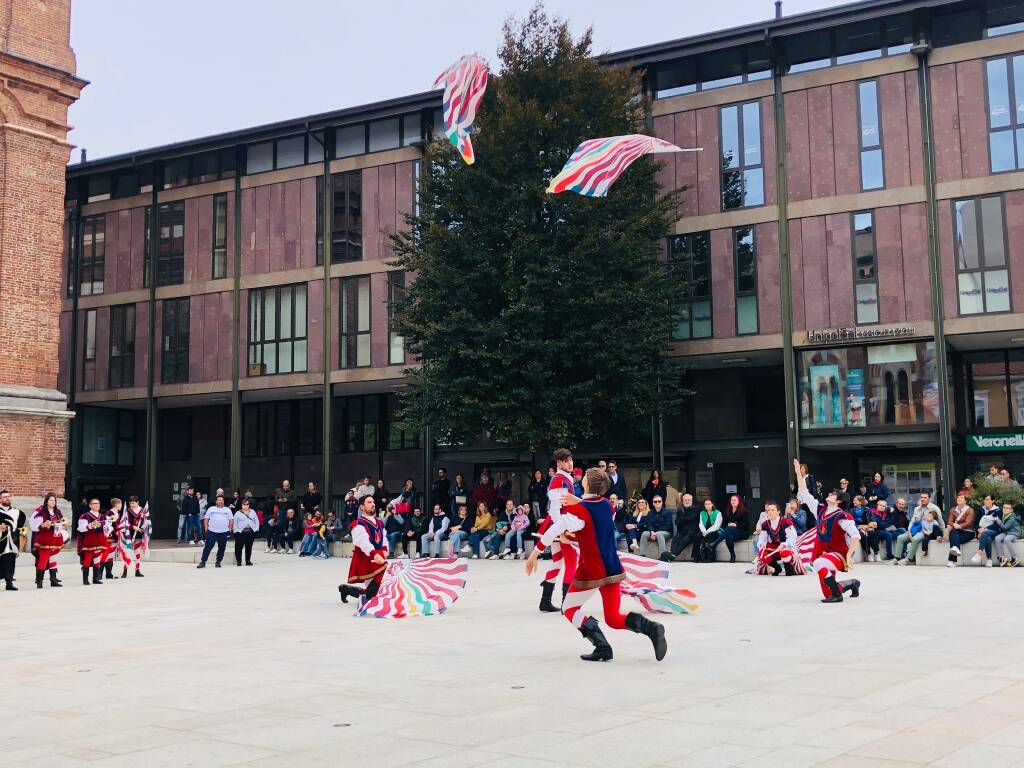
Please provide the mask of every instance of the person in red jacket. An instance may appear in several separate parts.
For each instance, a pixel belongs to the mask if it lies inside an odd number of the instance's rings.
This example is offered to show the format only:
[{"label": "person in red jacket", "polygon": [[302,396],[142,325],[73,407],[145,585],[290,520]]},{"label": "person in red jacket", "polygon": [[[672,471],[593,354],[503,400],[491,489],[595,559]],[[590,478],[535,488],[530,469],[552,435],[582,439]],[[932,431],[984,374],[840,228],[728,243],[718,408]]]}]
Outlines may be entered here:
[{"label": "person in red jacket", "polygon": [[371,599],[379,589],[387,566],[388,544],[383,521],[376,516],[375,500],[371,494],[361,498],[358,518],[350,525],[353,547],[353,552],[347,582],[338,587],[342,603],[348,603],[348,597],[357,597],[364,601]]},{"label": "person in red jacket", "polygon": [[828,493],[823,505],[808,491],[807,478],[798,460],[793,460],[798,488],[797,499],[811,509],[817,511],[817,532],[811,566],[818,575],[823,597],[822,603],[833,603],[842,602],[844,593],[849,592],[853,598],[859,596],[860,582],[856,579],[840,582],[836,582],[836,574],[841,571],[846,572],[858,547],[861,536],[853,517],[839,506],[839,493],[835,489]]}]

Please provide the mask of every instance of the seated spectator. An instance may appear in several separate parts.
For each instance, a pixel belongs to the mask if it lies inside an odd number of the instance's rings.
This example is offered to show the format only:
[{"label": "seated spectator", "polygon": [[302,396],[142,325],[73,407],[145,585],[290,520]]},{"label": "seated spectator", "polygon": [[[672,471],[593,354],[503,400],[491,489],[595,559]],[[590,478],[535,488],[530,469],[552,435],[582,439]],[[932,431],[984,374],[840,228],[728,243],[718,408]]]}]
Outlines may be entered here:
[{"label": "seated spectator", "polygon": [[700,515],[699,511],[695,506],[692,494],[684,493],[675,514],[675,532],[672,538],[670,553],[662,555],[661,559],[665,561],[679,560],[687,547],[691,547],[691,560],[695,561],[697,556],[697,549],[699,544],[698,523]]},{"label": "seated spectator", "polygon": [[513,499],[505,499],[503,509],[497,514],[493,531],[484,540],[484,545],[487,552],[486,559],[498,558],[501,553],[501,546],[504,542],[511,528],[511,521],[515,514],[516,507]]},{"label": "seated spectator", "polygon": [[344,532],[343,540],[347,541],[351,541],[351,525],[355,522],[359,515],[359,502],[354,490],[350,490],[347,494],[344,503],[344,507],[342,515],[342,525]]},{"label": "seated spectator", "polygon": [[880,540],[885,542],[887,561],[894,559],[893,550],[893,543],[898,535],[906,531],[896,525],[896,511],[890,508],[885,500],[879,500],[875,508],[870,511],[870,520],[875,526],[874,532],[875,540],[875,560],[878,561],[877,547]]},{"label": "seated spectator", "polygon": [[950,511],[947,523],[945,538],[950,544],[947,567],[955,567],[961,554],[961,545],[975,538],[976,533],[975,514],[973,510],[968,504],[966,495],[957,495],[956,506]]},{"label": "seated spectator", "polygon": [[624,510],[624,504],[621,498],[617,494],[613,493],[608,496],[613,513],[613,518],[615,525],[614,536],[617,550],[620,542],[625,536],[623,526],[628,515]]},{"label": "seated spectator", "polygon": [[653,511],[645,517],[641,528],[640,543],[640,553],[646,557],[650,542],[653,538],[657,543],[659,560],[668,550],[668,543],[672,536],[672,514],[665,508],[663,498],[659,495],[655,494],[652,499]]},{"label": "seated spectator", "polygon": [[869,509],[865,498],[859,494],[853,497],[850,512],[861,536],[860,548],[866,562],[874,561],[879,550],[878,539],[875,532],[877,526],[872,523]]},{"label": "seated spectator", "polygon": [[420,557],[440,557],[441,542],[448,538],[449,518],[444,512],[440,504],[435,504],[425,531],[420,540]]},{"label": "seated spectator", "polygon": [[387,508],[384,516],[385,528],[389,546],[389,557],[393,559],[398,557],[398,548],[400,543],[406,557],[410,556],[411,551],[409,539],[406,535],[406,524],[409,514],[402,514],[397,511],[396,504],[392,503]]},{"label": "seated spectator", "polygon": [[901,496],[896,499],[894,510],[894,518],[896,527],[903,530],[905,532],[909,526],[910,511],[907,506],[907,500]]},{"label": "seated spectator", "polygon": [[501,559],[506,559],[511,556],[517,559],[522,559],[525,555],[523,539],[531,524],[530,513],[530,507],[524,504],[517,507],[511,521],[510,526],[504,537],[505,552],[500,555]]},{"label": "seated spectator", "polygon": [[304,532],[302,521],[297,516],[294,508],[289,507],[286,511],[285,521],[282,534],[283,543],[287,553],[294,554],[294,542],[301,542]]},{"label": "seated spectator", "polygon": [[721,539],[721,528],[723,524],[722,514],[715,506],[711,499],[704,499],[704,509],[700,514],[698,525],[700,540],[696,562],[715,562],[715,552],[717,545]]},{"label": "seated spectator", "polygon": [[472,526],[469,530],[469,545],[472,559],[478,559],[480,555],[480,545],[484,539],[493,532],[495,525],[495,516],[486,505],[481,504],[478,507],[474,522]]},{"label": "seated spectator", "polygon": [[735,548],[735,541],[748,539],[750,532],[750,521],[743,500],[737,495],[731,495],[729,502],[729,506],[723,517],[724,522],[721,530],[722,538],[725,542],[730,555],[729,563],[736,563]]},{"label": "seated spectator", "polygon": [[[983,551],[986,559],[985,567],[993,567],[993,544],[1001,567],[1015,567],[1017,563],[1012,543],[1020,538],[1021,528],[1021,521],[1012,504],[1008,502],[1002,505],[997,516],[993,516],[988,510],[981,520],[986,524],[979,536],[979,551],[971,558],[971,562],[977,564],[981,562]],[[992,496],[985,496],[986,511],[992,502]],[[985,517],[991,518],[986,522]]]},{"label": "seated spectator", "polygon": [[326,528],[325,537],[328,544],[332,544],[341,541],[344,534],[344,530],[341,521],[333,510],[328,512],[325,522]]},{"label": "seated spectator", "polygon": [[[918,504],[914,509],[909,519],[906,532],[897,536],[894,552],[894,565],[916,565],[916,553],[920,547],[926,555],[928,542],[937,538],[943,533],[943,527],[941,510],[930,501],[930,493],[921,491]],[[910,544],[905,557],[903,557],[904,549]]]},{"label": "seated spectator", "polygon": [[649,513],[649,506],[646,499],[642,498],[637,500],[635,508],[632,514],[625,524],[624,528],[628,549],[632,552],[640,551],[638,541],[644,525],[644,519]]},{"label": "seated spectator", "polygon": [[[469,547],[468,543],[469,532],[473,522],[473,518],[469,516],[467,505],[459,505],[457,517],[452,520],[448,532],[451,556],[456,556],[460,553],[469,555]],[[484,502],[479,502],[478,508],[487,506]]]},{"label": "seated spectator", "polygon": [[317,533],[318,525],[314,523],[312,514],[306,514],[303,519],[303,535],[300,546],[299,558],[310,556],[313,552],[316,545],[315,541]]},{"label": "seated spectator", "polygon": [[266,553],[278,552],[281,542],[282,530],[276,514],[270,513],[266,518],[266,524],[264,527],[264,531],[266,538]]},{"label": "seated spectator", "polygon": [[884,481],[884,475],[880,472],[875,472],[868,487],[867,500],[869,506],[873,506],[880,500],[887,500],[890,494],[890,490]]},{"label": "seated spectator", "polygon": [[423,536],[427,531],[430,520],[424,513],[420,506],[416,506],[413,510],[412,514],[406,517],[404,533],[404,547],[407,558],[412,559],[414,551],[421,541]]}]

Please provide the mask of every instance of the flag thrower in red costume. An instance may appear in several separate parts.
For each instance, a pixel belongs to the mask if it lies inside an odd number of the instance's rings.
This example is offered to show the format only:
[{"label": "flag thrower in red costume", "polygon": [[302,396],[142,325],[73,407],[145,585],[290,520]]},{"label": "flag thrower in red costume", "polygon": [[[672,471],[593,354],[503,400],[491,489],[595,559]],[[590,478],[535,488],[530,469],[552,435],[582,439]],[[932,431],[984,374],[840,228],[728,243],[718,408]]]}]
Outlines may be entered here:
[{"label": "flag thrower in red costume", "polygon": [[84,585],[89,585],[89,571],[92,570],[93,584],[102,584],[102,571],[104,559],[108,549],[108,541],[104,532],[105,516],[100,510],[100,502],[98,498],[89,499],[89,508],[78,520],[78,542],[77,547],[81,563]]},{"label": "flag thrower in red costume", "polygon": [[[565,533],[551,542],[551,567],[547,570],[541,583],[542,595],[539,607],[540,612],[558,612],[551,599],[555,588],[555,582],[560,571],[562,575],[562,588],[563,602],[573,580],[577,565],[577,556],[576,551],[569,542],[571,534]],[[538,528],[538,534],[542,536],[560,519],[564,496],[573,494],[574,486],[572,475],[574,465],[572,453],[568,449],[560,448],[552,454],[556,465],[556,472],[551,478],[547,492],[548,500],[548,515]]]},{"label": "flag thrower in red costume", "polygon": [[33,534],[32,547],[36,557],[36,587],[42,589],[44,574],[49,571],[51,587],[61,587],[62,583],[58,580],[57,565],[57,556],[70,537],[69,523],[57,505],[57,497],[53,494],[46,494],[42,505],[35,510],[29,521],[29,527]]},{"label": "flag thrower in red costume", "polygon": [[825,603],[842,602],[844,593],[850,593],[851,597],[859,597],[860,583],[857,578],[837,583],[836,573],[848,571],[854,554],[859,546],[860,534],[852,516],[839,506],[839,491],[833,490],[828,493],[824,504],[820,503],[808,490],[806,477],[798,460],[793,461],[798,486],[797,499],[817,513],[816,537],[811,566],[818,575]]},{"label": "flag thrower in red costume", "polygon": [[342,603],[348,603],[348,597],[356,597],[360,599],[360,606],[375,596],[380,587],[387,565],[388,546],[384,523],[376,515],[376,510],[373,496],[364,496],[360,503],[358,517],[350,526],[353,549],[347,583],[338,586]]},{"label": "flag thrower in red costume", "polygon": [[536,569],[539,553],[563,534],[572,532],[579,547],[579,560],[573,580],[563,603],[562,613],[594,647],[594,652],[580,656],[585,661],[611,661],[613,652],[595,617],[584,615],[583,606],[595,592],[600,592],[603,604],[605,622],[612,628],[629,630],[645,635],[651,640],[657,661],[663,659],[668,650],[663,626],[638,613],[622,614],[620,606],[622,581],[626,577],[615,546],[614,516],[609,501],[602,497],[609,485],[608,475],[600,469],[590,468],[583,479],[584,499],[561,508],[558,520],[549,526],[526,562],[526,573],[531,576]]},{"label": "flag thrower in red costume", "polygon": [[755,562],[755,572],[760,575],[779,575],[784,572],[788,576],[805,574],[805,569],[798,552],[796,527],[789,518],[781,515],[777,503],[768,499],[765,503],[765,518],[758,527],[757,532],[758,553]]},{"label": "flag thrower in red costume", "polygon": [[148,503],[145,508],[139,507],[139,499],[136,495],[128,498],[128,509],[122,514],[118,534],[118,548],[123,564],[122,578],[127,577],[130,567],[134,563],[135,577],[143,577],[141,570],[141,560],[143,555],[148,552],[148,544],[150,536],[150,522],[148,512]]}]

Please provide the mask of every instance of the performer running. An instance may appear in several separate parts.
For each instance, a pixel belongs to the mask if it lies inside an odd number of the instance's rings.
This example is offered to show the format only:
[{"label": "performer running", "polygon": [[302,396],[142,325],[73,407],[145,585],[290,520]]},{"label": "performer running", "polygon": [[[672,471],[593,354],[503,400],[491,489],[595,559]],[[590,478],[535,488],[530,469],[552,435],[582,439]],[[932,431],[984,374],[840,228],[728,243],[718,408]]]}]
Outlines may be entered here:
[{"label": "performer running", "polygon": [[810,509],[817,510],[817,533],[811,566],[818,575],[825,603],[843,602],[843,593],[849,592],[853,598],[859,596],[860,581],[855,579],[836,583],[836,573],[848,571],[854,554],[859,547],[860,535],[853,517],[839,506],[839,490],[833,489],[827,494],[825,503],[821,503],[808,491],[807,478],[798,460],[793,460],[798,487],[797,498]]},{"label": "performer running", "polygon": [[536,571],[539,553],[566,532],[575,533],[580,549],[579,561],[575,568],[574,579],[563,602],[562,613],[594,646],[593,653],[581,655],[581,659],[588,661],[608,661],[613,659],[613,652],[596,619],[583,613],[582,607],[595,592],[601,591],[605,621],[612,627],[646,635],[652,642],[657,660],[662,660],[668,651],[663,626],[637,613],[622,614],[620,609],[621,587],[625,574],[616,549],[614,519],[610,502],[602,496],[607,491],[609,480],[605,472],[591,467],[583,478],[584,496],[581,501],[570,495],[563,495],[569,505],[561,507],[558,520],[549,526],[526,562],[526,574],[531,575]]},{"label": "performer running", "polygon": [[758,527],[758,536],[757,540],[758,554],[755,563],[755,572],[760,575],[771,573],[777,576],[784,571],[787,576],[804,574],[802,562],[797,554],[797,535],[795,526],[790,519],[781,516],[777,503],[773,500],[767,500],[765,504],[765,518]]},{"label": "performer running", "polygon": [[11,493],[6,490],[0,490],[0,578],[4,578],[6,591],[17,591],[14,582],[15,566],[19,551],[19,540],[26,523],[25,515],[19,510],[11,506]]},{"label": "performer running", "polygon": [[42,590],[44,574],[49,571],[50,587],[61,587],[62,583],[58,580],[57,561],[58,554],[70,537],[70,533],[67,527],[68,523],[57,505],[57,497],[51,493],[44,497],[42,505],[35,510],[29,521],[29,526],[33,534],[32,543],[33,549],[36,553],[36,587]]},{"label": "performer running", "polygon": [[359,516],[350,526],[353,548],[352,556],[347,583],[338,586],[342,603],[348,603],[348,597],[357,597],[361,599],[361,604],[376,595],[387,567],[388,544],[384,524],[376,515],[375,501],[371,494],[360,499]]},{"label": "performer running", "polygon": [[141,570],[141,558],[147,547],[148,533],[148,516],[146,510],[140,507],[138,496],[129,496],[128,508],[122,516],[118,532],[118,550],[124,565],[121,577],[126,579],[130,565],[134,562],[134,573],[136,577],[145,577]]},{"label": "performer running", "polygon": [[[542,596],[539,607],[540,612],[559,612],[551,600],[555,586],[555,581],[561,569],[563,602],[575,575],[578,557],[567,536],[551,543],[551,567],[546,573],[542,583]],[[574,486],[572,474],[574,463],[572,452],[565,448],[560,448],[554,452],[553,457],[556,464],[556,471],[550,481],[547,492],[548,500],[548,515],[539,527],[538,534],[542,535],[559,520],[564,497],[573,492]]]},{"label": "performer running", "polygon": [[89,508],[78,520],[78,549],[81,565],[84,585],[89,585],[89,572],[91,567],[93,584],[102,584],[102,572],[104,557],[107,547],[107,540],[104,534],[103,527],[106,521],[100,510],[100,500],[92,497],[89,501]]},{"label": "performer running", "polygon": [[105,554],[103,563],[106,579],[117,579],[113,572],[114,559],[119,550],[119,535],[123,504],[121,498],[113,497],[111,501],[111,508],[106,515],[103,529],[107,542],[107,550]]}]

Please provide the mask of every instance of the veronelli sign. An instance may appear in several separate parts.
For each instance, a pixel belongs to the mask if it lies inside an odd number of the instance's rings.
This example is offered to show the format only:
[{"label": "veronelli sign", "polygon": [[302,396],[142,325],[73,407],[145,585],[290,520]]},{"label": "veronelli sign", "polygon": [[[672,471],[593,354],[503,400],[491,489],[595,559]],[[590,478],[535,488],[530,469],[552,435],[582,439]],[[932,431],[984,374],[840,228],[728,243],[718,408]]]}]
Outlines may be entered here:
[{"label": "veronelli sign", "polygon": [[915,335],[916,331],[915,326],[896,326],[877,328],[866,328],[853,326],[827,329],[813,329],[807,331],[807,343],[844,343],[862,340],[894,338]]},{"label": "veronelli sign", "polygon": [[1007,450],[1019,451],[1024,450],[1024,432],[1008,432],[1004,433],[967,434],[967,452],[977,452]]}]

